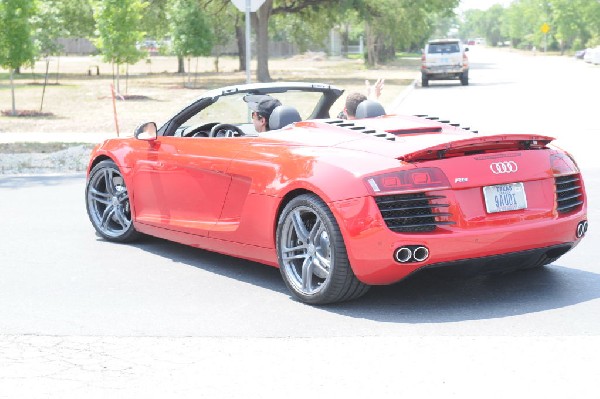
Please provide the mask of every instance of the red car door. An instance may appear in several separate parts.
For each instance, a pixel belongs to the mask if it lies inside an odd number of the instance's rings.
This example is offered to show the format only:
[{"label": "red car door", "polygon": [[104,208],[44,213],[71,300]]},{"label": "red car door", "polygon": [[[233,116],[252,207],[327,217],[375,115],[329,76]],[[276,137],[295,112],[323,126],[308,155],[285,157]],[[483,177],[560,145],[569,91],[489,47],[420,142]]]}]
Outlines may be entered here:
[{"label": "red car door", "polygon": [[231,177],[225,173],[232,158],[238,152],[235,138],[199,138],[159,137],[157,141],[150,145],[144,152],[140,153],[135,168],[133,186],[133,198],[136,221],[169,229],[205,236],[213,229],[219,218],[227,192],[231,182]]}]

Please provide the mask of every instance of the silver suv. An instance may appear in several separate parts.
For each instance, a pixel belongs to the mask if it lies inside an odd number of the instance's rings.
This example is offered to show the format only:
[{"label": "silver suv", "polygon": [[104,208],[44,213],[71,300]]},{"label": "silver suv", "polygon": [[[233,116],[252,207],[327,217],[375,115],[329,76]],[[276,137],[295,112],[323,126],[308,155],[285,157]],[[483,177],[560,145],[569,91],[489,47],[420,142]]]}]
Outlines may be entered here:
[{"label": "silver suv", "polygon": [[469,71],[469,67],[468,58],[466,54],[467,48],[457,39],[439,39],[429,41],[424,48],[422,55],[422,86],[426,88],[429,84],[429,80],[437,80],[460,79],[461,85],[468,85],[469,79],[468,75]]}]

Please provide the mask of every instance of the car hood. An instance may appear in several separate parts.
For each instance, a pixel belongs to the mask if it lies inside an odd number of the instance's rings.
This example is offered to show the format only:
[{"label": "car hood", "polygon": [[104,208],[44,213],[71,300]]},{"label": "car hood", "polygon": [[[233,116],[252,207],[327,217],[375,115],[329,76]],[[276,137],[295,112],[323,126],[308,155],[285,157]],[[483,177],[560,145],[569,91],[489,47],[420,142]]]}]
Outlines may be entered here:
[{"label": "car hood", "polygon": [[323,147],[332,147],[368,153],[409,162],[415,162],[485,152],[493,152],[545,147],[554,138],[542,135],[521,134],[482,135],[448,124],[417,117],[388,115],[384,117],[349,121],[332,120],[299,122],[281,130],[260,134],[265,141],[274,141],[278,145],[286,144],[294,146]]}]

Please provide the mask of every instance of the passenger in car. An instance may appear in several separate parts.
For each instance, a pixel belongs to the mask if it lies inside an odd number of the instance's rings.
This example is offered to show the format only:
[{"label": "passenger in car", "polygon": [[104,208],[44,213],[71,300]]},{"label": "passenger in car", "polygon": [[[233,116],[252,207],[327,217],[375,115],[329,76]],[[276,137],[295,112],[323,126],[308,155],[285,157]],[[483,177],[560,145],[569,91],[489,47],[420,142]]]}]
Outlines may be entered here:
[{"label": "passenger in car", "polygon": [[265,132],[270,130],[269,123],[269,118],[274,109],[282,104],[280,101],[268,95],[244,95],[244,101],[247,102],[249,108],[252,112],[252,121],[257,132]]},{"label": "passenger in car", "polygon": [[367,79],[365,82],[367,95],[360,93],[356,92],[348,94],[345,104],[344,109],[338,116],[338,118],[351,120],[356,118],[356,111],[360,103],[368,99],[377,100],[380,96],[383,89],[384,83],[384,79],[379,78],[372,87]]}]

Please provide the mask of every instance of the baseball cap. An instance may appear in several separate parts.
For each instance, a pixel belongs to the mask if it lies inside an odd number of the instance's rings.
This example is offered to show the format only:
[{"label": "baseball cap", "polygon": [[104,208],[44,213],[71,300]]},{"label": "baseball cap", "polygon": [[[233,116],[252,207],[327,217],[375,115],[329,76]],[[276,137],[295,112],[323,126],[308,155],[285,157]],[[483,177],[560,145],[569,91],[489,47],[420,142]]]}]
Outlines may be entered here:
[{"label": "baseball cap", "polygon": [[276,107],[282,105],[280,101],[268,95],[250,95],[250,94],[243,97],[244,101],[248,103],[248,107],[253,111],[268,117]]}]

